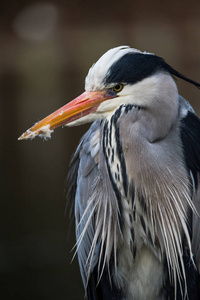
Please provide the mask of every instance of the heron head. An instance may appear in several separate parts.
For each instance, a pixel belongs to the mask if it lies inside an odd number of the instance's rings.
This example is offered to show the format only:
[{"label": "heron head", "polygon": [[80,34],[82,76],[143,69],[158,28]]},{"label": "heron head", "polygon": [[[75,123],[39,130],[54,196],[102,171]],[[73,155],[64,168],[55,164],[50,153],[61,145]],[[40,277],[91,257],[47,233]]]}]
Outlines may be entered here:
[{"label": "heron head", "polygon": [[55,128],[65,125],[72,126],[94,121],[98,119],[102,119],[112,115],[117,108],[121,105],[131,104],[146,107],[150,107],[158,105],[155,100],[157,95],[164,92],[169,94],[171,99],[178,100],[175,96],[177,92],[176,86],[171,75],[177,76],[198,86],[200,85],[182,75],[169,66],[163,59],[151,53],[144,52],[125,46],[121,46],[109,50],[91,67],[85,81],[85,92],[75,99],[37,123],[23,134],[19,139],[28,139],[37,136],[49,137]]}]

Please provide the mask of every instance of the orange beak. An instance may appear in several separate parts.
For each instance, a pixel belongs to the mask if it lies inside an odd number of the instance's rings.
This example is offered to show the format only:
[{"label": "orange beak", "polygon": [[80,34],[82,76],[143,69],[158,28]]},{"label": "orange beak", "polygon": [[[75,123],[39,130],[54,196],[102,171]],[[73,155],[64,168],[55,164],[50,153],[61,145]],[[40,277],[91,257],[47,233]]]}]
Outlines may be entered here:
[{"label": "orange beak", "polygon": [[75,99],[59,109],[37,123],[23,134],[19,138],[19,140],[33,138],[37,136],[49,137],[55,128],[65,125],[82,117],[95,112],[103,101],[116,97],[116,96],[110,94],[106,91],[98,91],[94,92],[85,92]]}]

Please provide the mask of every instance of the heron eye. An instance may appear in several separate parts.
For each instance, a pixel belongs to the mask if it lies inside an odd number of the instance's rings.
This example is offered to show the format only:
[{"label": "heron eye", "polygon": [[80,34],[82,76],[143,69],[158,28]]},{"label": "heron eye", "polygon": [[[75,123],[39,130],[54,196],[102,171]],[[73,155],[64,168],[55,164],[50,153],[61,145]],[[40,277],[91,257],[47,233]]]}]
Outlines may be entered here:
[{"label": "heron eye", "polygon": [[124,87],[123,84],[117,84],[117,85],[113,87],[113,91],[117,93],[119,93],[123,88]]}]

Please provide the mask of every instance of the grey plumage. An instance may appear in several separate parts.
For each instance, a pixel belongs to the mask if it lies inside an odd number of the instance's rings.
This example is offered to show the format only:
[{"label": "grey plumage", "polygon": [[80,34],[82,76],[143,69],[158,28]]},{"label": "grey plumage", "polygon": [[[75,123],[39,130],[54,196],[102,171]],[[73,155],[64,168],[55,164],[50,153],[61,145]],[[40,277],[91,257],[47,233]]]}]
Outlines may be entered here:
[{"label": "grey plumage", "polygon": [[[175,83],[170,75],[162,71],[142,80],[142,91],[140,105],[122,104],[106,119],[95,121],[79,145],[79,156],[80,162],[77,180],[78,184],[75,201],[75,208],[77,243],[79,262],[84,285],[87,290],[92,274],[96,272],[96,286],[100,283],[105,267],[108,271],[111,283],[117,286],[120,291],[125,291],[125,295],[115,299],[184,299],[188,298],[187,277],[184,259],[184,255],[188,256],[189,263],[195,271],[195,263],[199,270],[200,234],[199,225],[199,197],[195,196],[197,192],[196,187],[191,185],[192,174],[188,177],[183,150],[183,141],[180,133],[182,120],[187,116],[188,112],[194,113],[193,109],[185,99],[178,95]],[[165,285],[169,276],[169,286],[174,286],[174,291],[169,293],[162,291]],[[142,270],[141,265],[145,255],[151,267]],[[193,232],[191,237],[190,226],[188,218],[192,214],[193,223]],[[99,299],[97,295],[92,297],[88,299]],[[197,285],[199,290],[199,278]]]},{"label": "grey plumage", "polygon": [[[192,254],[189,233],[187,227],[187,212],[184,208],[195,210],[190,200],[189,184],[186,171],[183,162],[183,157],[180,138],[177,133],[177,124],[170,134],[163,140],[157,142],[156,149],[152,149],[152,153],[142,144],[138,143],[138,139],[129,135],[122,136],[123,150],[126,155],[126,159],[129,163],[126,171],[129,176],[128,183],[133,182],[128,192],[129,197],[125,196],[125,190],[115,178],[110,177],[103,150],[100,146],[103,142],[101,139],[104,122],[96,121],[84,137],[79,150],[80,165],[77,180],[76,205],[75,209],[78,253],[83,283],[87,286],[90,274],[93,272],[94,266],[98,265],[98,279],[100,280],[106,262],[108,265],[113,250],[114,252],[115,278],[121,289],[126,283],[124,277],[118,270],[117,253],[126,239],[127,246],[139,247],[132,238],[131,230],[134,230],[134,223],[138,225],[137,240],[140,234],[143,241],[137,242],[146,244],[151,250],[160,262],[164,260],[164,252],[172,273],[172,281],[179,277],[186,276],[184,267],[179,265],[178,261],[182,259],[182,248],[181,243],[182,229],[185,233],[192,261]],[[125,202],[123,209],[117,201],[123,202],[116,196],[112,183],[115,179],[116,189],[120,190]],[[141,192],[146,202],[148,220],[147,222],[145,209],[140,203],[139,196]],[[134,202],[128,203],[132,193],[136,195]],[[180,109],[186,109],[185,103],[180,99]],[[130,110],[127,114],[132,114],[125,119],[128,123],[134,111]],[[146,229],[142,228],[141,216],[144,221]],[[129,124],[124,124],[118,120],[123,127],[128,128]],[[129,219],[129,213],[134,221],[133,225]],[[134,218],[133,214],[134,210],[139,211]],[[129,227],[127,231],[123,232],[123,227]],[[144,152],[139,162],[137,161],[143,151]],[[126,224],[120,225],[122,218]],[[198,215],[195,221],[199,224]],[[149,195],[154,195],[150,200]],[[115,170],[109,170],[114,174]],[[138,177],[132,172],[138,173]],[[123,217],[121,212],[125,212]],[[154,158],[154,150],[156,155]]]}]

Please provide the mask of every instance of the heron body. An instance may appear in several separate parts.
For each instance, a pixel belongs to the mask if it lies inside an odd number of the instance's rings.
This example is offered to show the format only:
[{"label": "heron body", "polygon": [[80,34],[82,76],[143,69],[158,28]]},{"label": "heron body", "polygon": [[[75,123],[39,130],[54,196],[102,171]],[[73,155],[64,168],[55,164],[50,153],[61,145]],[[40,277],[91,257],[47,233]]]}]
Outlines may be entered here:
[{"label": "heron body", "polygon": [[127,47],[117,47],[106,52],[91,68],[86,78],[85,93],[34,126],[20,138],[24,139],[38,135],[49,135],[54,128],[64,124],[72,126],[90,122],[94,122],[83,137],[75,153],[69,178],[70,184],[69,195],[75,197],[75,208],[77,251],[82,278],[88,300],[104,299],[129,300],[167,300],[200,299],[200,206],[199,183],[200,157],[200,121],[189,103],[179,95],[173,76],[181,78],[199,87],[198,83],[187,78],[168,65],[163,59],[152,54]]}]

